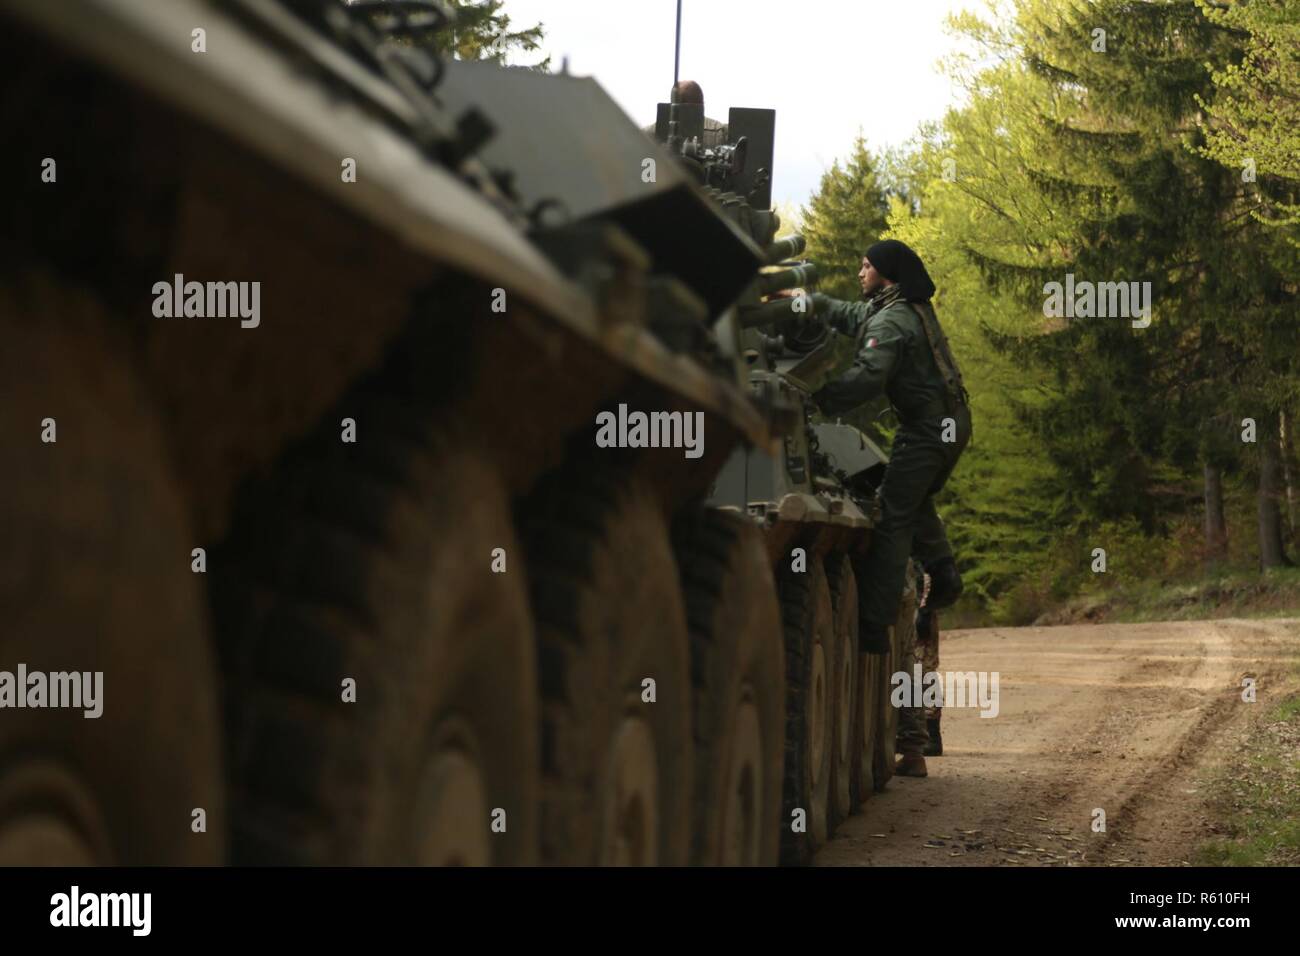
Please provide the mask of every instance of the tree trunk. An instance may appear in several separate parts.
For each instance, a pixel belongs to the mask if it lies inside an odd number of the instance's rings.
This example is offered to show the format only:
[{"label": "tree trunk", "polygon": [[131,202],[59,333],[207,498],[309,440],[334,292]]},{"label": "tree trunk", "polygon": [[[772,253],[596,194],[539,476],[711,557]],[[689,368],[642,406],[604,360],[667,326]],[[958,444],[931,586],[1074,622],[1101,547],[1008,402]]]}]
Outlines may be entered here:
[{"label": "tree trunk", "polygon": [[1227,535],[1223,504],[1222,473],[1218,466],[1207,462],[1204,467],[1205,533],[1205,549],[1207,570],[1214,570],[1226,556],[1227,546]]},{"label": "tree trunk", "polygon": [[1286,516],[1287,527],[1291,541],[1295,542],[1296,530],[1296,507],[1294,481],[1294,463],[1291,436],[1291,418],[1283,411],[1279,417],[1280,427],[1280,449],[1283,477],[1285,486]]},{"label": "tree trunk", "polygon": [[1261,570],[1288,564],[1283,545],[1283,531],[1280,506],[1281,484],[1281,460],[1279,439],[1276,424],[1277,420],[1274,416],[1266,428],[1261,428],[1258,438],[1260,453],[1260,468],[1257,500],[1260,564]]}]

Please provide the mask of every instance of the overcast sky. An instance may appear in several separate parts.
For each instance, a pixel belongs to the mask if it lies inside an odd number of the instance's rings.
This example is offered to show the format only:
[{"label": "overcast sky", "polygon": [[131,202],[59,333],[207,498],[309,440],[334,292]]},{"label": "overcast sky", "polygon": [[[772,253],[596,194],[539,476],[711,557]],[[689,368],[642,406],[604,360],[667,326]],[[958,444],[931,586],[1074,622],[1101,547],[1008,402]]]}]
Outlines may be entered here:
[{"label": "overcast sky", "polygon": [[[947,13],[965,8],[983,9],[977,0],[683,0],[681,78],[699,81],[705,93],[707,114],[725,122],[730,106],[775,108],[778,116],[773,200],[804,205],[833,160],[846,155],[860,127],[872,148],[903,143],[922,120],[939,118],[959,94],[935,66],[958,42],[943,29]],[[504,9],[519,28],[541,22],[545,28],[545,48],[556,70],[567,55],[571,73],[594,76],[619,105],[641,126],[654,122],[656,102],[666,99],[672,84],[676,0],[506,0]]]}]

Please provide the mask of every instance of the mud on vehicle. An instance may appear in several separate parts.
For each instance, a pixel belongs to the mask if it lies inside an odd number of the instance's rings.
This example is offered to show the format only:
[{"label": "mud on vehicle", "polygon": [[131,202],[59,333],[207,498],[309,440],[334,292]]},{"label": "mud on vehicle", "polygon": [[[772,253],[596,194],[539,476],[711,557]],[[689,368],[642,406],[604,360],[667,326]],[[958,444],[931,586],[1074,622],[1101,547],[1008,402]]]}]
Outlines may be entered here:
[{"label": "mud on vehicle", "polygon": [[[0,1],[0,47],[16,76],[0,115],[20,161],[0,280],[2,446],[0,664],[104,673],[103,717],[27,708],[0,720],[0,863],[764,863],[805,861],[892,767],[887,657],[858,656],[853,562],[871,531],[863,479],[884,457],[846,426],[809,426],[805,374],[834,367],[808,323],[773,342],[769,294],[806,281],[770,207],[771,135],[760,110],[735,115],[748,147],[706,155],[647,139],[592,80],[438,59],[416,41],[448,26],[439,4],[396,4],[386,20],[332,0]],[[672,447],[596,447],[593,421],[617,408],[704,417],[699,457]],[[257,321],[210,308],[212,286],[257,290]]]}]

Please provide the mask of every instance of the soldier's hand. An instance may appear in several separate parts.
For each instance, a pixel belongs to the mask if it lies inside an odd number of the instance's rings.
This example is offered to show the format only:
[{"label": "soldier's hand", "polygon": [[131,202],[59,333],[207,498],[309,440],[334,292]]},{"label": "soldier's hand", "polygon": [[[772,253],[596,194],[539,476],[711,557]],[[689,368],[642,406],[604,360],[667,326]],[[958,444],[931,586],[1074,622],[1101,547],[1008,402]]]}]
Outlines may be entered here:
[{"label": "soldier's hand", "polygon": [[800,290],[781,290],[768,294],[765,298],[766,302],[779,299],[794,299]]}]

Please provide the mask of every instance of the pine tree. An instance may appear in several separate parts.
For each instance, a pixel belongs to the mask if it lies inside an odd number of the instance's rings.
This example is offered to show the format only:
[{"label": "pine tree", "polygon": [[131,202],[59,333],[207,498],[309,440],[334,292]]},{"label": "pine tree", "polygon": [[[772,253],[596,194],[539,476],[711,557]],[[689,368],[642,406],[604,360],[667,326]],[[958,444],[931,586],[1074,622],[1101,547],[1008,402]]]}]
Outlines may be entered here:
[{"label": "pine tree", "polygon": [[[455,23],[421,41],[429,44],[439,52],[452,54],[458,60],[483,60],[503,65],[520,54],[531,54],[539,50],[544,36],[544,27],[541,23],[522,30],[513,30],[511,17],[502,11],[506,0],[443,0],[455,13]],[[529,66],[540,71],[549,69],[550,57]],[[372,15],[378,19],[386,15],[382,8],[376,8]]]},{"label": "pine tree", "polygon": [[821,276],[820,289],[837,298],[855,300],[861,296],[857,278],[865,248],[885,233],[889,207],[878,177],[877,160],[867,148],[864,138],[859,134],[848,157],[843,164],[837,159],[823,175],[818,189],[803,214],[803,233],[807,241],[807,254],[819,267]]},{"label": "pine tree", "polygon": [[1260,220],[1285,230],[1293,243],[1300,244],[1300,0],[1261,0],[1224,7],[1209,0],[1197,0],[1208,19],[1223,28],[1246,34],[1244,58],[1213,73],[1216,90],[1212,102],[1202,101],[1207,138],[1206,153],[1240,172],[1243,184],[1258,183],[1258,194],[1245,197]]},{"label": "pine tree", "polygon": [[970,216],[966,197],[943,178],[948,154],[941,131],[929,131],[910,153],[890,162],[886,172],[895,191],[911,201],[895,203],[889,234],[910,244],[922,258],[938,287],[934,304],[970,393],[975,437],[936,504],[947,525],[968,590],[1001,617],[1006,599],[1018,583],[1032,580],[1048,566],[1067,523],[1062,482],[1044,447],[1016,410],[1035,407],[1041,400],[1042,372],[1020,366],[991,347],[987,330],[1008,330],[1021,322],[1015,302],[989,290],[951,225]]},{"label": "pine tree", "polygon": [[[448,0],[456,12],[456,22],[452,32],[451,47],[456,58],[464,60],[486,60],[503,65],[511,55],[535,53],[539,48],[544,35],[544,28],[541,23],[522,30],[511,30],[511,17],[502,11],[504,0]],[[549,57],[531,67],[540,70],[548,69]]]},{"label": "pine tree", "polygon": [[[1238,192],[1227,169],[1204,161],[1197,97],[1212,96],[1210,69],[1227,68],[1240,45],[1237,38],[1202,15],[1193,0],[1066,2],[1021,0],[1009,37],[1021,57],[986,77],[988,96],[954,124],[959,164],[973,170],[963,186],[1000,228],[970,253],[993,285],[1012,289],[1028,305],[1043,298],[1043,278],[1150,282],[1156,311],[1151,326],[1139,331],[1116,319],[1075,320],[1041,334],[1002,337],[1001,344],[1020,358],[1054,370],[1057,395],[1029,418],[1072,483],[1078,507],[1098,518],[1133,517],[1151,534],[1162,525],[1161,476],[1188,472],[1198,453],[1199,422],[1237,385],[1240,371],[1287,370],[1263,344],[1276,336],[1286,304],[1277,272],[1260,262],[1259,231],[1238,209]],[[996,160],[999,154],[1018,159],[1018,167]],[[996,118],[978,115],[980,108],[996,110]],[[1009,231],[1012,245],[997,244]]]},{"label": "pine tree", "polygon": [[[913,151],[911,194],[920,213],[912,224],[894,223],[899,235],[923,250],[941,291],[937,303],[950,336],[961,337],[975,318],[984,334],[958,343],[980,361],[966,376],[1002,392],[992,405],[975,393],[976,433],[995,453],[985,458],[978,438],[952,481],[955,538],[977,557],[976,577],[995,595],[1007,565],[1022,556],[1052,562],[1078,540],[1135,522],[1150,536],[1199,508],[1198,482],[1210,488],[1216,474],[1259,473],[1262,514],[1272,521],[1277,509],[1264,508],[1272,450],[1225,440],[1226,422],[1253,414],[1271,423],[1278,409],[1294,407],[1297,378],[1295,275],[1246,207],[1235,170],[1207,160],[1200,109],[1216,102],[1213,75],[1240,59],[1243,37],[1206,17],[1193,0],[1018,0],[1014,18],[994,26],[967,15],[954,19],[958,27],[981,42],[996,62],[967,76],[970,99]],[[1047,281],[1063,281],[1068,272],[1080,280],[1151,282],[1152,325],[1139,330],[1123,319],[1047,318],[1043,312]],[[1035,516],[1019,526],[1012,507],[998,511],[1002,495]],[[1049,549],[1035,535],[1035,522],[1047,520],[1056,540]],[[1008,563],[1002,550],[1009,545],[1021,549]]]}]

